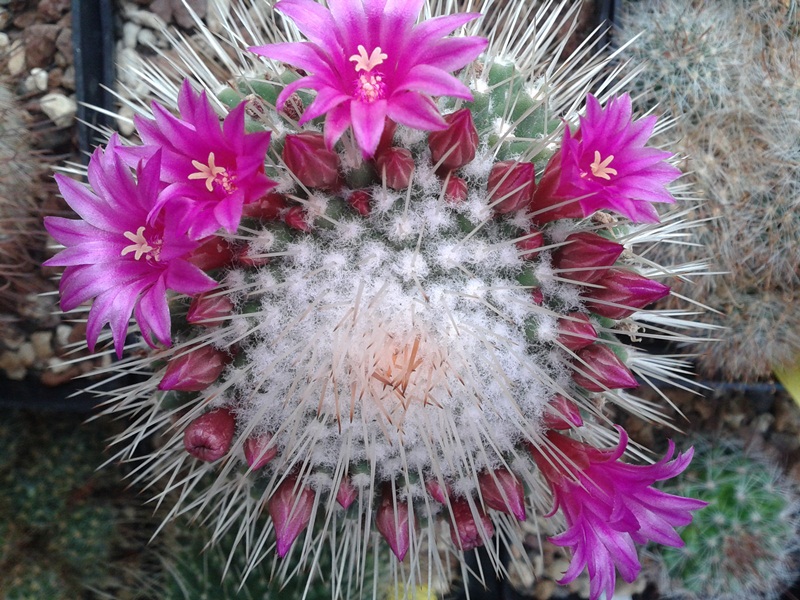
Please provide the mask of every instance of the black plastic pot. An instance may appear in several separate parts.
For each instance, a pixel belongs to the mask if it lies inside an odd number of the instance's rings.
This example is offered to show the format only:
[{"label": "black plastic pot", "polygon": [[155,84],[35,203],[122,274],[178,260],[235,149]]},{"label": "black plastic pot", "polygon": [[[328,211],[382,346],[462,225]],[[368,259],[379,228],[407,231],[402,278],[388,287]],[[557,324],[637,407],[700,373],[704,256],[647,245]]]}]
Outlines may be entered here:
[{"label": "black plastic pot", "polygon": [[105,141],[105,137],[97,132],[98,128],[108,127],[111,122],[110,116],[90,107],[97,107],[110,112],[113,108],[113,96],[108,90],[112,88],[115,78],[115,67],[114,60],[115,38],[113,22],[113,0],[71,0],[76,95],[78,102],[78,129],[79,145],[84,161],[88,161],[88,157],[95,146]]}]

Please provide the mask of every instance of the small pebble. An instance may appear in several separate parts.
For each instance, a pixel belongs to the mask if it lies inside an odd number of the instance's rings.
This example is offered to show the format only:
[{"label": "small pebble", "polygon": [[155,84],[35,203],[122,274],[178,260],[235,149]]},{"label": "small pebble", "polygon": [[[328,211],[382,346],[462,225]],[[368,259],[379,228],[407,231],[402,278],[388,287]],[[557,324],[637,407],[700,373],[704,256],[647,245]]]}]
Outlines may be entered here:
[{"label": "small pebble", "polygon": [[40,99],[40,108],[51,120],[57,127],[67,127],[72,123],[77,111],[77,103],[71,98],[70,98],[58,92],[47,94]]},{"label": "small pebble", "polygon": [[32,68],[30,75],[25,80],[23,84],[23,88],[27,93],[36,92],[43,92],[48,90],[48,73],[43,68]]},{"label": "small pebble", "polygon": [[123,47],[133,49],[136,47],[137,41],[137,37],[141,29],[141,26],[135,23],[128,21],[123,26],[122,37]]},{"label": "small pebble", "polygon": [[9,56],[7,64],[9,75],[16,76],[20,74],[24,71],[26,63],[25,49],[21,41],[22,40],[17,40],[11,44],[9,51]]},{"label": "small pebble", "polygon": [[36,358],[36,354],[32,343],[28,342],[24,342],[20,347],[18,351],[18,357],[20,362],[24,367],[29,368],[34,364]]},{"label": "small pebble", "polygon": [[40,331],[34,332],[31,336],[31,342],[35,351],[36,356],[38,360],[46,360],[52,357],[54,353],[52,345],[53,339],[53,332],[48,330],[49,331]]}]

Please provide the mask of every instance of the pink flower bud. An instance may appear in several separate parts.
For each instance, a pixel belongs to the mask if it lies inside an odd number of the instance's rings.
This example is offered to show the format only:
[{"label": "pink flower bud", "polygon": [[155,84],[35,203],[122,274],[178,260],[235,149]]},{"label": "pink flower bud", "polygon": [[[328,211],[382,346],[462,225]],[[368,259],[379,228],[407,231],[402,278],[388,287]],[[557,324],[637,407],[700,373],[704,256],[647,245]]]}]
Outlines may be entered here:
[{"label": "pink flower bud", "polygon": [[542,306],[544,302],[544,296],[542,290],[539,288],[531,288],[531,300],[534,304],[538,306]]},{"label": "pink flower bud", "polygon": [[236,423],[233,415],[228,409],[217,409],[206,413],[197,418],[190,423],[184,432],[184,447],[191,456],[206,462],[213,462],[223,457],[229,450],[234,436]]},{"label": "pink flower bud", "polygon": [[450,525],[451,537],[455,545],[463,551],[468,551],[483,545],[485,540],[494,536],[494,529],[492,521],[478,506],[474,506],[475,514],[466,499],[461,498],[451,501],[452,519]]},{"label": "pink flower bud", "polygon": [[288,168],[295,176],[300,183],[309,188],[331,189],[336,187],[339,181],[339,158],[337,154],[326,147],[323,134],[310,131],[305,131],[300,133],[286,135],[282,155],[283,160]]},{"label": "pink flower bud", "polygon": [[556,194],[561,178],[561,150],[549,160],[541,179],[533,194],[530,207],[533,223],[544,224],[560,219],[576,219],[585,217],[584,211],[578,198],[560,196]]},{"label": "pink flower bud", "polygon": [[587,364],[576,362],[576,367],[584,371],[587,375],[574,371],[572,377],[574,382],[586,389],[593,392],[600,392],[611,389],[634,388],[639,385],[632,373],[612,349],[603,344],[596,343],[576,353],[578,357]]},{"label": "pink flower bud", "polygon": [[544,245],[544,238],[541,232],[534,229],[532,229],[521,239],[514,243],[520,252],[520,257],[524,260],[530,260],[535,259],[538,253],[536,251]]},{"label": "pink flower bud", "polygon": [[558,320],[558,335],[556,339],[568,349],[575,352],[590,345],[596,341],[597,337],[597,333],[589,318],[586,314],[578,312],[571,312],[564,317]]},{"label": "pink flower bud", "polygon": [[525,501],[525,492],[519,479],[505,468],[499,468],[491,472],[484,472],[479,475],[478,480],[483,500],[489,508],[512,514],[520,521],[526,520]]},{"label": "pink flower bud", "polygon": [[243,207],[243,215],[247,217],[256,218],[266,220],[277,220],[282,212],[287,206],[286,198],[281,194],[274,192],[270,192],[255,202],[247,204]]},{"label": "pink flower bud", "polygon": [[456,176],[451,173],[445,185],[445,192],[444,197],[446,201],[454,204],[458,204],[466,200],[468,193],[468,186],[465,180]]},{"label": "pink flower bud", "polygon": [[535,188],[535,169],[532,162],[520,162],[513,160],[506,160],[494,164],[491,169],[488,182],[488,192],[492,203],[498,202],[493,207],[497,213],[504,214],[520,210],[528,205]]},{"label": "pink flower bud", "polygon": [[348,477],[344,477],[341,482],[336,497],[337,502],[345,509],[347,509],[355,501],[358,496],[358,490],[352,483]]},{"label": "pink flower bud", "polygon": [[195,347],[185,354],[174,357],[169,360],[165,374],[158,385],[158,389],[163,390],[188,391],[203,391],[216,381],[230,361],[229,355],[209,345]]},{"label": "pink flower bud", "polygon": [[448,125],[447,129],[430,132],[428,139],[434,165],[438,165],[441,172],[451,171],[466,165],[474,159],[479,142],[478,134],[473,121],[471,112],[467,107],[444,116],[444,118]]},{"label": "pink flower bud", "polygon": [[229,242],[220,237],[212,236],[193,251],[188,259],[192,264],[205,271],[226,267],[231,265],[235,253]]},{"label": "pink flower bud", "polygon": [[595,283],[603,287],[595,288],[587,288],[583,295],[587,298],[586,307],[596,314],[612,319],[621,319],[629,316],[636,311],[669,295],[670,287],[629,270],[621,269],[610,269],[604,276]]},{"label": "pink flower bud", "polygon": [[566,244],[558,248],[553,254],[553,264],[556,269],[562,271],[561,276],[569,279],[586,283],[593,283],[600,279],[616,261],[623,251],[624,246],[599,235],[587,232],[571,233],[566,239]]},{"label": "pink flower bud", "polygon": [[294,206],[284,213],[283,217],[286,225],[293,229],[305,232],[309,232],[312,228],[308,222],[306,212],[302,206]]},{"label": "pink flower bud", "polygon": [[188,310],[187,319],[189,323],[206,327],[214,327],[220,324],[221,320],[231,315],[233,308],[233,304],[226,295],[207,292],[193,298]]},{"label": "pink flower bud", "polygon": [[380,505],[377,510],[376,519],[376,527],[386,540],[398,560],[403,560],[410,546],[409,517],[410,519],[409,507],[406,502],[395,499],[387,485],[383,492]]},{"label": "pink flower bud", "polygon": [[450,488],[446,483],[444,486],[434,479],[430,481],[426,482],[426,488],[431,497],[441,504],[447,504],[449,497],[453,494]]},{"label": "pink flower bud", "polygon": [[379,177],[385,181],[387,187],[399,191],[408,188],[415,165],[411,152],[404,148],[392,147],[377,155],[376,164]]},{"label": "pink flower bud", "polygon": [[246,439],[244,443],[244,452],[246,461],[252,472],[260,469],[273,459],[278,454],[278,448],[274,445],[270,445],[273,437],[270,433],[266,433],[259,436],[251,436]]},{"label": "pink flower bud", "polygon": [[351,206],[363,216],[365,217],[370,216],[372,199],[371,194],[366,190],[355,190],[348,196],[347,201]]},{"label": "pink flower bud", "polygon": [[583,426],[583,420],[577,405],[571,400],[559,394],[551,400],[546,407],[546,411],[543,417],[543,423],[548,429],[559,430],[567,430]]},{"label": "pink flower bud", "polygon": [[306,486],[299,484],[295,476],[290,476],[280,484],[268,501],[267,507],[276,533],[276,551],[279,557],[285,557],[297,537],[309,524],[315,501],[315,493]]}]

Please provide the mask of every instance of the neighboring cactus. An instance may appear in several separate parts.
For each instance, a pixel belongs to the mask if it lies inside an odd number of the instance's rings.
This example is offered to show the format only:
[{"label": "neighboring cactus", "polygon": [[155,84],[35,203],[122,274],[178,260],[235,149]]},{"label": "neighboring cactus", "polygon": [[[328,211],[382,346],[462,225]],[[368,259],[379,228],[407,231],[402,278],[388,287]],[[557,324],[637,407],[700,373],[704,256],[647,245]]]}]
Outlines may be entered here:
[{"label": "neighboring cactus", "polygon": [[693,464],[680,476],[662,487],[667,491],[694,497],[708,502],[708,506],[696,514],[693,522],[682,530],[681,535],[686,544],[683,548],[663,548],[653,549],[660,572],[660,592],[663,597],[684,600],[772,600],[779,597],[797,575],[800,564],[800,503],[795,483],[783,474],[779,466],[764,458],[743,450],[740,443],[704,441],[696,444]]},{"label": "neighboring cactus", "polygon": [[693,344],[701,368],[709,376],[720,376],[729,380],[749,380],[768,377],[774,368],[790,366],[800,355],[800,218],[800,120],[796,119],[800,98],[800,39],[797,35],[798,13],[796,5],[772,0],[709,2],[686,0],[623,2],[620,44],[629,43],[623,55],[647,65],[631,82],[641,109],[669,109],[677,120],[668,137],[680,140],[669,148],[687,156],[686,178],[698,196],[708,201],[690,216],[707,223],[693,228],[684,239],[686,245],[663,246],[652,256],[664,261],[666,252],[674,262],[709,261],[711,270],[724,273],[713,278],[701,277],[676,285],[676,291],[694,296],[722,314],[714,315],[710,321],[727,329],[709,331],[708,337],[721,339],[717,344]]}]

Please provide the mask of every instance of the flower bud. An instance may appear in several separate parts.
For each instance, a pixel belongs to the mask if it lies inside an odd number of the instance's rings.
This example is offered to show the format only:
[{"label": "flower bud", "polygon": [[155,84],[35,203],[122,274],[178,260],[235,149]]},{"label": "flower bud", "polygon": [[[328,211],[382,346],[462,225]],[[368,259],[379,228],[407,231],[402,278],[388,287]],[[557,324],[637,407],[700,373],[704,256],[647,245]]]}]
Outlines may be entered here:
[{"label": "flower bud", "polygon": [[456,176],[451,173],[445,184],[445,193],[444,195],[445,201],[449,202],[453,204],[458,204],[466,200],[468,193],[468,186],[465,180]]},{"label": "flower bud", "polygon": [[217,381],[230,360],[229,355],[209,345],[195,347],[186,353],[170,359],[163,377],[158,385],[158,389],[163,390],[188,391],[200,391],[204,390]]},{"label": "flower bud", "polygon": [[337,502],[346,510],[355,500],[358,496],[358,490],[352,483],[349,478],[345,476],[341,482],[336,497]]},{"label": "flower bud", "polygon": [[530,260],[535,259],[538,253],[536,251],[544,245],[544,237],[538,230],[532,229],[527,234],[517,241],[516,240],[515,244],[520,253],[520,257],[524,260]]},{"label": "flower bud", "polygon": [[426,488],[431,497],[441,504],[447,504],[449,498],[452,494],[452,491],[447,484],[443,485],[434,479],[430,481],[426,482]]},{"label": "flower bud", "polygon": [[530,206],[531,216],[534,223],[543,224],[560,219],[578,219],[586,216],[578,198],[563,197],[557,194],[561,178],[561,157],[562,153],[560,149],[548,162],[544,172],[533,194]]},{"label": "flower bud", "polygon": [[562,277],[585,283],[593,283],[600,279],[616,261],[623,251],[624,246],[599,235],[587,232],[579,232],[568,235],[566,239],[567,243],[553,252],[553,265]]},{"label": "flower bud", "polygon": [[284,213],[283,217],[286,225],[293,229],[305,232],[309,232],[311,228],[307,218],[306,212],[302,206],[294,206]]},{"label": "flower bud", "polygon": [[339,158],[337,154],[326,147],[323,134],[310,131],[305,131],[300,133],[286,135],[282,155],[283,160],[288,168],[295,176],[300,183],[309,188],[330,189],[337,186],[339,179]]},{"label": "flower bud", "polygon": [[431,152],[433,165],[438,165],[441,172],[451,171],[466,165],[474,159],[479,142],[478,134],[472,118],[471,112],[467,107],[444,116],[444,120],[449,124],[446,129],[429,132],[428,142]]},{"label": "flower bud", "polygon": [[371,194],[366,190],[355,190],[348,196],[347,201],[351,206],[363,216],[366,217],[370,215],[372,209],[371,205],[372,199]]},{"label": "flower bud", "polygon": [[531,294],[531,299],[532,303],[538,306],[542,306],[544,302],[544,294],[540,288],[533,288],[530,290]]},{"label": "flower bud", "polygon": [[267,505],[268,511],[273,521],[273,525],[276,533],[276,551],[279,557],[285,557],[298,535],[306,528],[310,521],[315,499],[315,494],[310,488],[299,484],[295,476],[290,476],[282,482],[270,498]]},{"label": "flower bud", "polygon": [[600,392],[612,389],[635,388],[639,385],[632,373],[612,349],[603,344],[596,343],[576,353],[585,364],[576,362],[575,367],[580,369],[587,375],[574,371],[572,376],[573,381],[587,390],[594,392]]},{"label": "flower bud", "polygon": [[410,184],[413,171],[415,166],[413,157],[408,149],[396,147],[391,147],[377,156],[376,163],[378,173],[388,188],[400,191],[407,189]]},{"label": "flower bud", "polygon": [[278,454],[278,448],[274,445],[270,446],[273,437],[269,432],[258,436],[251,436],[246,439],[244,445],[244,452],[247,464],[253,472],[260,469],[273,459]]},{"label": "flower bud", "polygon": [[407,503],[396,499],[392,494],[389,486],[385,486],[383,492],[380,504],[376,514],[376,527],[386,540],[398,560],[403,560],[410,546],[409,517],[409,507]]},{"label": "flower bud", "polygon": [[230,449],[235,431],[235,418],[229,410],[222,408],[205,413],[191,422],[184,432],[184,448],[191,456],[206,462],[213,462],[223,457]]},{"label": "flower bud", "polygon": [[188,259],[192,264],[205,271],[208,271],[224,267],[230,266],[236,253],[229,242],[218,236],[212,236],[198,247],[189,255]]},{"label": "flower bud", "polygon": [[233,308],[233,304],[226,295],[217,293],[207,292],[193,298],[188,310],[187,316],[187,320],[190,324],[199,325],[205,327],[214,327],[220,324],[223,319],[231,316]]},{"label": "flower bud", "polygon": [[549,429],[558,430],[567,430],[583,426],[583,420],[577,405],[571,400],[558,393],[547,405],[543,420],[544,425]]},{"label": "flower bud", "polygon": [[597,337],[597,332],[586,314],[578,312],[571,312],[564,317],[558,320],[558,335],[556,339],[568,349],[575,352],[590,345],[596,341]]},{"label": "flower bud", "polygon": [[267,220],[277,220],[282,212],[287,206],[286,197],[281,194],[274,192],[270,192],[254,202],[247,204],[243,207],[243,216]]},{"label": "flower bud", "polygon": [[525,492],[519,479],[505,468],[499,468],[491,472],[483,472],[478,477],[481,495],[486,505],[490,508],[511,514],[521,521],[526,520],[525,501]]},{"label": "flower bud", "polygon": [[629,270],[621,269],[610,269],[596,284],[603,287],[585,289],[583,296],[587,298],[586,307],[598,315],[612,319],[621,319],[629,316],[638,310],[669,295],[670,287]]},{"label": "flower bud", "polygon": [[494,164],[491,169],[488,182],[488,191],[491,203],[497,203],[492,207],[497,213],[504,214],[520,210],[528,205],[535,188],[535,171],[533,162],[520,162],[513,160],[506,160]]},{"label": "flower bud", "polygon": [[471,507],[468,501],[462,497],[451,501],[452,520],[450,524],[451,537],[455,545],[463,551],[468,551],[483,545],[485,541],[494,535],[494,527],[490,518],[477,506]]}]

